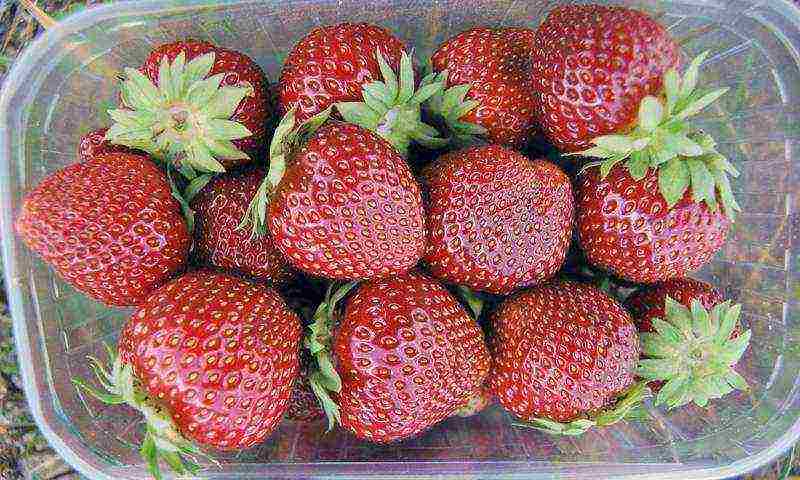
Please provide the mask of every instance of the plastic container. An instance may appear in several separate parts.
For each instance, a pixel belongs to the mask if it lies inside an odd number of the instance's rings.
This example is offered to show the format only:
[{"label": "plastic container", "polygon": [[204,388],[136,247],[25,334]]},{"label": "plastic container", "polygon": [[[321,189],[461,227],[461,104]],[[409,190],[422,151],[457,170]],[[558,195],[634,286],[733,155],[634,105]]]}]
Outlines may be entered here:
[{"label": "plastic container", "polygon": [[[690,408],[667,414],[655,411],[653,421],[590,432],[581,438],[555,438],[512,426],[497,407],[474,419],[450,419],[418,439],[385,447],[362,444],[340,432],[322,436],[323,424],[300,427],[285,424],[260,448],[224,459],[222,471],[210,467],[203,476],[233,478],[411,476],[558,478],[720,478],[742,473],[773,460],[800,437],[800,255],[800,17],[800,10],[787,0],[690,0],[682,1],[632,1],[627,3],[655,12],[691,57],[706,49],[713,51],[704,68],[706,86],[727,85],[733,89],[719,107],[706,111],[702,125],[721,142],[720,148],[743,172],[735,187],[744,210],[725,249],[698,276],[710,281],[744,306],[743,318],[755,335],[741,366],[752,392],[732,395],[704,410]],[[89,301],[64,284],[13,236],[12,222],[24,192],[57,169],[74,161],[78,136],[108,122],[102,113],[116,98],[114,71],[141,63],[149,49],[161,43],[188,36],[210,40],[253,56],[274,81],[287,50],[311,27],[343,21],[367,21],[387,26],[424,56],[451,34],[475,25],[535,26],[558,1],[456,0],[177,1],[125,2],[89,10],[60,23],[36,41],[10,72],[0,102],[0,184],[5,271],[26,394],[38,425],[55,449],[89,479],[146,477],[133,443],[142,435],[137,419],[126,407],[105,407],[81,395],[70,382],[71,377],[91,377],[85,361],[86,354],[102,355],[101,342],[112,342],[128,312],[108,309]]]}]

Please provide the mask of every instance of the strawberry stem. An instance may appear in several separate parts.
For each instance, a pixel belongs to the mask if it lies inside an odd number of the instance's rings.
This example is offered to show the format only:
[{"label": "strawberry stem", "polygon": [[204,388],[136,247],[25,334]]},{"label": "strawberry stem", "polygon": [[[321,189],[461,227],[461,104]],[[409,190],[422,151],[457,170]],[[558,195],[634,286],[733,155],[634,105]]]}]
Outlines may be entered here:
[{"label": "strawberry stem", "polygon": [[304,344],[316,361],[317,367],[310,375],[309,380],[310,385],[328,419],[328,432],[340,421],[340,414],[338,406],[328,392],[340,393],[342,385],[341,378],[336,370],[331,357],[332,351],[332,334],[336,321],[336,312],[337,306],[352,289],[356,286],[358,282],[350,282],[337,286],[334,282],[329,285],[326,294],[325,299],[318,307],[314,315],[314,321],[309,327],[309,331],[305,339]]},{"label": "strawberry stem", "polygon": [[682,77],[672,68],[663,77],[664,91],[659,97],[647,96],[640,103],[637,124],[630,133],[599,136],[592,141],[595,146],[580,152],[565,154],[599,158],[600,162],[589,167],[599,165],[601,178],[605,178],[617,164],[623,163],[633,178],[637,181],[643,179],[651,168],[658,171],[659,191],[670,208],[676,204],[690,187],[694,202],[704,202],[711,211],[719,210],[718,197],[721,201],[724,214],[732,220],[741,209],[733,196],[728,176],[738,177],[738,172],[728,160],[716,150],[716,143],[712,137],[692,127],[688,120],[714,102],[727,92],[727,87],[705,92],[697,89],[699,69],[709,52],[705,52],[693,60]]},{"label": "strawberry stem", "polygon": [[300,144],[305,142],[329,119],[332,108],[326,109],[298,126],[296,120],[296,106],[282,117],[276,129],[270,144],[269,153],[269,169],[267,174],[249,205],[237,229],[242,229],[252,226],[251,237],[256,238],[266,235],[267,229],[266,223],[267,209],[271,194],[279,184],[285,173],[288,158]]},{"label": "strawberry stem", "polygon": [[158,462],[163,459],[177,475],[183,475],[188,472],[195,473],[200,469],[196,459],[201,457],[218,466],[219,462],[201,451],[197,445],[182,436],[170,414],[144,392],[130,365],[123,363],[119,355],[106,345],[109,358],[110,368],[104,365],[94,357],[87,357],[91,368],[105,392],[96,389],[81,379],[72,379],[73,385],[105,404],[116,405],[126,404],[140,412],[144,417],[146,425],[145,437],[140,449],[140,453],[151,475],[157,480],[162,478]]},{"label": "strawberry stem", "polygon": [[434,80],[444,87],[429,98],[426,104],[428,112],[446,128],[448,134],[447,143],[456,148],[463,148],[481,143],[480,136],[485,135],[488,131],[482,126],[474,123],[463,121],[462,118],[474,110],[480,105],[479,101],[466,99],[468,93],[471,88],[471,84],[461,84],[446,88],[449,73],[446,69],[438,73],[434,73]]},{"label": "strawberry stem", "polygon": [[656,405],[666,405],[670,410],[692,402],[704,408],[710,400],[723,397],[735,389],[748,390],[747,382],[733,369],[747,349],[751,335],[750,329],[739,335],[732,335],[737,328],[741,305],[731,305],[730,301],[717,305],[709,311],[697,300],[693,300],[689,309],[668,296],[665,300],[665,319],[656,318],[651,321],[656,333],[642,333],[641,338],[643,357],[637,369],[637,375],[648,381],[666,381],[656,397]]},{"label": "strawberry stem", "polygon": [[220,159],[247,159],[248,155],[236,147],[231,141],[251,136],[251,132],[241,123],[230,120],[241,102],[252,93],[253,87],[247,83],[236,86],[223,86],[224,73],[209,75],[215,63],[215,52],[206,53],[187,62],[185,52],[180,52],[171,64],[166,56],[161,59],[158,75],[158,85],[137,69],[125,68],[125,79],[121,85],[122,108],[108,111],[115,123],[107,130],[106,137],[109,142],[145,151],[159,159],[184,165],[201,172],[220,173],[225,171]]},{"label": "strawberry stem", "polygon": [[596,415],[567,422],[560,422],[544,418],[534,418],[526,422],[519,422],[512,424],[521,427],[532,428],[553,435],[578,436],[592,428],[609,426],[627,418],[641,418],[640,409],[643,399],[650,394],[646,382],[637,382],[625,392],[613,408],[603,411]]},{"label": "strawberry stem", "polygon": [[431,74],[422,79],[418,88],[414,88],[414,71],[411,57],[404,51],[401,55],[399,77],[392,69],[379,49],[376,49],[376,57],[384,80],[365,84],[362,92],[363,102],[341,102],[336,104],[337,109],[345,121],[353,123],[376,133],[394,146],[403,157],[407,157],[410,144],[414,141],[429,148],[440,148],[447,145],[447,140],[441,137],[436,129],[422,121],[421,105],[442,89],[442,84],[436,78],[435,74]]}]

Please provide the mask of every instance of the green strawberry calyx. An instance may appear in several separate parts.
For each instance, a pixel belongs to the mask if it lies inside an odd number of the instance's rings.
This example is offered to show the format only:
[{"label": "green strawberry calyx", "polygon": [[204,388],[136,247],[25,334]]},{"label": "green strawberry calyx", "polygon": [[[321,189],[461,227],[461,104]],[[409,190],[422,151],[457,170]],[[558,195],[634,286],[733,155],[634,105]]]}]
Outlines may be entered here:
[{"label": "green strawberry calyx", "polygon": [[401,54],[399,78],[378,48],[376,56],[384,81],[375,81],[365,84],[362,91],[363,102],[341,102],[336,104],[336,108],[344,120],[375,132],[394,146],[403,157],[407,157],[410,144],[414,141],[428,148],[440,148],[448,144],[447,140],[440,137],[436,129],[422,121],[421,107],[423,103],[442,89],[442,85],[432,73],[421,80],[419,87],[415,90],[414,70],[411,57],[405,52]]},{"label": "green strawberry calyx", "polygon": [[484,307],[484,301],[478,294],[468,287],[460,285],[456,287],[455,293],[469,308],[475,319],[478,320],[480,317]]},{"label": "green strawberry calyx", "polygon": [[104,137],[109,142],[145,151],[159,159],[172,162],[180,166],[182,171],[195,171],[218,173],[226,171],[219,159],[248,159],[248,155],[236,147],[231,141],[251,136],[251,132],[243,125],[230,119],[243,99],[253,94],[253,87],[247,83],[237,86],[222,86],[225,72],[209,76],[215,60],[215,54],[211,52],[197,57],[187,63],[185,53],[181,51],[171,64],[166,56],[161,59],[158,76],[158,86],[139,70],[126,67],[124,80],[121,85],[122,108],[108,111],[114,122]]},{"label": "green strawberry calyx", "polygon": [[[487,129],[480,125],[462,120],[463,117],[479,107],[480,102],[466,99],[472,84],[461,84],[447,88],[443,88],[430,97],[426,105],[427,109],[439,123],[443,124],[449,135],[449,144],[459,148],[474,145],[480,143],[480,136],[486,135]],[[447,69],[435,74],[434,81],[446,86],[449,73]]]},{"label": "green strawberry calyx", "polygon": [[647,96],[640,103],[637,123],[629,133],[599,136],[592,141],[594,146],[584,151],[567,154],[599,158],[601,162],[591,163],[586,167],[599,166],[601,178],[605,178],[614,166],[622,162],[636,181],[643,179],[651,168],[658,170],[659,190],[670,208],[677,204],[690,186],[694,202],[703,202],[713,211],[719,211],[718,197],[722,204],[724,214],[732,220],[741,209],[734,198],[728,176],[738,177],[738,172],[728,160],[716,150],[716,143],[712,137],[693,128],[688,119],[703,110],[727,92],[728,87],[709,91],[697,89],[699,69],[709,52],[705,52],[693,60],[681,78],[676,69],[671,69],[663,76],[664,92],[660,97]]},{"label": "green strawberry calyx", "polygon": [[267,228],[266,222],[267,210],[271,195],[285,174],[288,159],[293,152],[310,138],[328,119],[331,113],[331,107],[312,117],[302,124],[297,125],[295,107],[285,114],[280,121],[275,131],[269,147],[269,168],[266,175],[245,213],[238,228],[242,229],[251,226],[253,239],[266,234]]},{"label": "green strawberry calyx", "polygon": [[675,408],[692,402],[704,408],[710,400],[720,398],[736,389],[747,390],[748,386],[743,377],[735,371],[734,367],[747,349],[752,332],[748,330],[731,338],[739,323],[740,305],[733,305],[728,301],[717,305],[709,311],[697,300],[692,301],[689,308],[667,296],[665,300],[665,319],[655,318],[651,321],[656,333],[643,333],[641,337],[642,353],[644,358],[640,360],[636,375],[648,381],[662,381],[666,382],[657,394],[655,404]]},{"label": "green strawberry calyx", "polygon": [[337,306],[352,289],[356,286],[358,282],[350,282],[336,287],[331,283],[328,288],[325,300],[319,305],[314,314],[314,322],[309,326],[309,330],[303,345],[308,349],[315,361],[316,365],[309,376],[309,383],[328,419],[328,432],[340,421],[340,413],[338,405],[331,397],[329,392],[340,393],[342,386],[342,382],[331,357],[332,353],[332,333],[336,323],[336,314]]},{"label": "green strawberry calyx", "polygon": [[517,426],[531,428],[553,435],[578,436],[583,434],[591,428],[610,426],[622,420],[641,417],[641,404],[645,397],[649,395],[649,390],[646,382],[637,382],[624,393],[613,408],[587,418],[581,418],[568,422],[560,422],[544,418],[534,418],[525,422],[513,423]]},{"label": "green strawberry calyx", "polygon": [[139,411],[145,419],[145,436],[140,449],[140,453],[150,474],[157,480],[162,478],[158,462],[163,461],[178,475],[197,475],[201,469],[198,459],[202,458],[218,466],[218,462],[200,450],[196,444],[182,436],[170,414],[145,393],[131,366],[124,363],[118,355],[110,347],[106,346],[109,358],[110,369],[95,357],[89,357],[90,365],[105,392],[99,390],[80,379],[72,379],[76,386],[105,404],[114,405],[125,404]]}]

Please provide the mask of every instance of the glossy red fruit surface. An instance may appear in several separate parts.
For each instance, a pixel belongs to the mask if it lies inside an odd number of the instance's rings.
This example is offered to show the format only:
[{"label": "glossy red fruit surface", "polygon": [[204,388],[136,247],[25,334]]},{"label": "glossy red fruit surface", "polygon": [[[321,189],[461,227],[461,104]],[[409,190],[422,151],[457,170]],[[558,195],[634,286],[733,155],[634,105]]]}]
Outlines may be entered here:
[{"label": "glossy red fruit surface", "polygon": [[78,157],[79,161],[87,161],[100,155],[111,153],[127,153],[145,155],[144,153],[138,152],[127,147],[113,144],[105,140],[105,135],[108,129],[104,128],[92,131],[82,136],[79,143],[78,150]]},{"label": "glossy red fruit surface", "polygon": [[679,47],[664,28],[644,13],[621,7],[593,5],[567,5],[553,9],[538,29],[534,42],[532,74],[538,121],[544,132],[559,150],[570,152],[583,150],[590,147],[590,140],[602,135],[621,132],[636,120],[640,102],[645,96],[657,94],[661,89],[663,76],[669,69],[677,66],[679,61]]},{"label": "glossy red fruit surface", "polygon": [[363,283],[347,305],[344,316],[334,338],[334,350],[343,384],[339,399],[342,425],[361,439],[379,443],[391,442],[414,436],[453,414],[472,397],[479,394],[491,362],[480,328],[455,299],[438,282],[417,271],[405,275]]},{"label": "glossy red fruit surface", "polygon": [[491,142],[516,147],[523,147],[536,133],[535,110],[531,71],[533,63],[534,39],[535,31],[522,28],[505,28],[501,29],[473,28],[457,35],[443,43],[431,57],[434,70],[440,72],[446,69],[448,74],[446,87],[467,84],[472,85],[466,98],[481,103],[478,107],[460,119],[483,126],[487,131],[486,136]]},{"label": "glossy red fruit surface", "polygon": [[362,101],[362,88],[368,83],[382,79],[376,53],[378,48],[394,71],[398,72],[401,53],[404,49],[403,44],[384,28],[364,23],[355,24],[345,23],[315,28],[294,47],[285,61],[279,83],[279,103],[281,116],[297,106],[296,118],[298,122],[303,122],[337,102]]},{"label": "glossy red fruit surface", "polygon": [[652,319],[657,318],[665,319],[665,300],[667,296],[689,308],[693,300],[698,300],[705,309],[709,310],[724,301],[722,294],[710,284],[690,278],[681,278],[667,281],[643,288],[633,293],[626,299],[625,304],[638,327],[640,332],[653,332]]},{"label": "glossy red fruit surface", "polygon": [[195,252],[202,261],[222,269],[241,273],[258,280],[279,284],[287,281],[294,276],[292,269],[275,246],[269,233],[257,238],[252,238],[250,229],[238,227],[250,202],[255,195],[265,175],[265,169],[252,167],[218,176],[202,189],[192,202],[191,206],[195,211]]},{"label": "glossy red fruit surface", "polygon": [[708,263],[725,242],[731,223],[721,210],[713,213],[705,203],[697,203],[692,200],[691,188],[687,190],[682,199],[670,209],[659,192],[658,173],[652,168],[640,182],[633,179],[626,168],[618,166],[612,169],[606,178],[601,180],[597,168],[591,168],[580,176],[577,200],[577,221],[580,245],[591,263],[611,271],[618,276],[636,283],[652,283],[685,276]]},{"label": "glossy red fruit surface", "polygon": [[559,281],[521,292],[505,301],[494,314],[493,367],[490,377],[495,394],[503,407],[521,419],[544,418],[561,422],[571,421],[582,415],[594,413],[612,405],[616,398],[633,384],[635,368],[639,359],[639,347],[637,331],[629,315],[618,302],[590,285],[567,281]]},{"label": "glossy red fruit surface", "polygon": [[502,294],[541,282],[556,273],[564,261],[571,239],[574,214],[573,195],[569,177],[553,164],[540,160],[533,161],[515,151],[496,145],[474,147],[444,155],[423,171],[429,238],[425,261],[433,275],[448,282],[491,293]]},{"label": "glossy red fruit surface", "polygon": [[424,252],[426,233],[420,189],[405,161],[390,144],[372,132],[352,124],[332,122],[324,126],[299,150],[278,186],[270,202],[269,228],[278,249],[298,268],[312,275],[345,280],[387,276],[405,272],[416,264]]},{"label": "glossy red fruit surface", "polygon": [[116,153],[99,156],[81,163],[71,165],[50,175],[26,196],[16,223],[16,231],[29,247],[56,270],[63,279],[85,294],[110,306],[134,306],[143,302],[148,295],[185,266],[191,239],[177,201],[173,198],[166,177],[147,157],[130,154]]},{"label": "glossy red fruit surface", "polygon": [[131,366],[143,389],[170,413],[182,435],[198,444],[226,450],[244,449],[263,441],[274,429],[285,412],[298,371],[298,354],[301,332],[299,320],[274,290],[230,275],[197,270],[183,275],[155,292],[134,314],[122,332],[119,343],[120,359]]},{"label": "glossy red fruit surface", "polygon": [[[224,74],[221,86],[239,86],[248,85],[252,87],[252,94],[241,101],[230,120],[241,123],[251,132],[251,136],[232,141],[236,147],[252,156],[264,149],[266,138],[266,124],[270,117],[268,83],[261,68],[249,57],[242,53],[220,47],[205,41],[193,40],[184,40],[163,45],[155,49],[149,54],[140,70],[158,86],[160,60],[165,57],[171,62],[183,51],[187,61],[210,52],[215,53],[215,61],[208,76]],[[227,169],[248,162],[252,159],[222,159],[221,163]]]}]

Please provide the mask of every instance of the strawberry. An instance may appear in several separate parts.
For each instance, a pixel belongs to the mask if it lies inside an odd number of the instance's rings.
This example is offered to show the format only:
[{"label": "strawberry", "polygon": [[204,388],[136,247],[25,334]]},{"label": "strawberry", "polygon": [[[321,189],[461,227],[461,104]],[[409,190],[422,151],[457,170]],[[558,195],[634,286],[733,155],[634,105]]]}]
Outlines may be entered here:
[{"label": "strawberry", "polygon": [[143,152],[139,152],[120,145],[116,145],[111,143],[106,140],[105,136],[108,128],[97,129],[84,135],[80,139],[78,149],[78,157],[79,161],[87,161],[98,156],[110,153],[129,153],[145,155]]},{"label": "strawberry", "polygon": [[595,426],[605,426],[621,419],[643,398],[644,384],[634,385],[634,373],[639,357],[638,335],[630,316],[618,302],[590,285],[568,281],[557,281],[518,293],[504,302],[493,315],[494,338],[492,343],[494,364],[490,378],[493,391],[504,408],[533,427],[552,433],[575,435]]},{"label": "strawberry", "polygon": [[237,228],[251,201],[254,197],[265,175],[265,171],[261,168],[252,167],[221,175],[212,180],[192,199],[191,206],[195,213],[195,251],[201,261],[225,270],[235,271],[257,280],[279,284],[287,281],[293,277],[293,271],[275,246],[269,234],[256,238],[252,238],[250,232]]},{"label": "strawberry", "polygon": [[609,270],[617,276],[634,282],[651,283],[685,276],[708,262],[724,242],[736,212],[741,210],[733,195],[728,175],[738,176],[737,170],[716,149],[716,142],[708,135],[693,128],[687,119],[713,102],[728,90],[724,88],[707,92],[697,89],[699,67],[706,57],[705,53],[693,60],[682,78],[672,68],[664,76],[665,93],[660,97],[646,96],[640,104],[637,126],[627,134],[601,136],[593,140],[595,146],[577,154],[601,159],[586,166],[579,180],[577,203],[579,240],[588,260],[596,266]]},{"label": "strawberry", "polygon": [[736,389],[744,390],[748,388],[745,379],[733,369],[746,350],[751,336],[750,329],[743,332],[738,321],[740,306],[723,301],[722,295],[709,284],[688,278],[681,278],[646,287],[634,293],[625,302],[639,327],[644,359],[640,363],[637,373],[650,382],[651,389],[658,392],[656,404],[674,408],[693,402],[702,407],[706,406],[709,400],[719,398]]},{"label": "strawberry", "polygon": [[368,83],[381,79],[381,72],[376,55],[379,50],[394,71],[398,69],[404,45],[385,28],[364,23],[356,24],[344,23],[336,25],[316,27],[296,44],[285,60],[279,82],[279,109],[282,116],[295,107],[297,122],[302,123],[339,102],[361,101],[363,87]]},{"label": "strawberry", "polygon": [[188,178],[193,178],[195,171],[218,173],[247,162],[260,150],[266,136],[265,126],[271,114],[268,105],[268,84],[260,67],[246,55],[202,41],[184,40],[163,45],[152,51],[140,69],[125,68],[125,79],[121,86],[122,108],[108,112],[116,123],[106,132],[106,139],[113,143],[143,150],[160,159],[164,159],[176,164]]},{"label": "strawberry", "polygon": [[[697,202],[698,192],[685,186],[689,181],[689,165],[680,165],[682,171],[676,174],[683,176],[684,190],[677,201],[665,198],[661,180],[664,169],[651,169],[641,178],[632,177],[630,170],[623,166],[615,166],[604,179],[596,167],[586,171],[579,179],[577,202],[577,222],[580,244],[590,262],[623,278],[637,283],[652,283],[685,276],[706,264],[723,245],[731,226],[731,218],[725,213],[733,214],[733,210],[738,208],[734,199],[722,212],[716,205],[715,195],[730,186],[711,187],[715,192],[708,197],[713,207],[707,201]],[[717,170],[715,174],[725,176],[724,172]],[[703,163],[697,162],[703,169]]]},{"label": "strawberry", "polygon": [[535,98],[533,93],[532,72],[535,31],[522,28],[473,28],[457,35],[444,42],[434,53],[431,60],[434,71],[440,74],[446,90],[432,99],[431,106],[434,114],[442,118],[454,135],[467,137],[472,134],[483,134],[490,142],[519,148],[524,147],[537,132],[535,117]]},{"label": "strawberry", "polygon": [[573,195],[569,177],[553,164],[540,160],[533,161],[514,151],[497,145],[469,148],[444,155],[424,170],[423,179],[427,199],[428,247],[424,259],[433,275],[446,281],[497,294],[507,294],[516,289],[540,283],[555,274],[563,263],[571,240],[573,217]]},{"label": "strawberry", "polygon": [[[417,263],[424,252],[426,233],[420,189],[405,161],[391,145],[376,134],[354,124],[331,122],[319,128],[325,120],[327,111],[299,127],[295,127],[293,112],[283,118],[272,141],[270,169],[244,219],[244,223],[251,223],[255,234],[262,235],[266,228],[268,207],[269,230],[277,248],[297,268],[311,275],[342,280],[353,280],[394,275],[407,271]],[[302,138],[307,129],[313,131],[307,141]],[[303,146],[292,153],[291,146],[301,142]],[[287,169],[287,155],[291,160]]]},{"label": "strawberry", "polygon": [[25,243],[55,269],[63,279],[85,294],[110,306],[136,306],[143,302],[149,294],[185,266],[191,240],[178,203],[174,199],[165,176],[147,157],[125,153],[110,153],[68,166],[49,176],[26,196],[16,223],[16,230]]},{"label": "strawberry", "polygon": [[133,315],[122,331],[112,370],[107,370],[93,361],[94,368],[108,393],[101,393],[79,380],[75,383],[98,398],[109,403],[125,403],[144,414],[147,427],[141,452],[153,475],[157,477],[158,459],[162,458],[180,474],[195,470],[193,457],[200,456],[204,447],[222,450],[243,450],[261,442],[274,430],[285,412],[298,371],[298,350],[301,332],[300,321],[273,289],[226,274],[202,270],[185,274],[153,293]]},{"label": "strawberry", "polygon": [[[444,287],[430,277],[418,272],[412,272],[401,276],[364,282],[347,302],[341,321],[331,340],[332,316],[336,303],[353,285],[344,286],[321,310],[307,343],[318,362],[319,369],[311,375],[312,386],[322,402],[330,421],[337,422],[359,438],[377,443],[394,442],[417,435],[448,417],[458,413],[473,397],[481,394],[481,387],[490,369],[490,357],[479,326]],[[335,403],[327,391],[335,392]]]},{"label": "strawberry", "polygon": [[384,28],[364,23],[358,24],[344,23],[314,29],[295,46],[286,59],[279,81],[279,110],[284,116],[292,111],[297,122],[301,124],[334,106],[344,120],[374,131],[395,146],[403,156],[407,156],[409,144],[413,140],[428,146],[443,146],[444,142],[434,128],[421,122],[421,104],[441,89],[441,84],[431,75],[422,80],[415,92],[415,73],[410,56],[404,52],[404,45]]},{"label": "strawberry", "polygon": [[588,148],[592,139],[599,136],[623,132],[635,123],[639,104],[646,96],[658,94],[663,84],[662,78],[668,70],[677,66],[679,61],[679,47],[670,37],[666,30],[646,14],[623,7],[591,5],[565,5],[552,10],[537,30],[533,43],[532,85],[538,121],[550,141],[562,151],[573,152]]},{"label": "strawberry", "polygon": [[704,309],[711,309],[724,301],[722,294],[710,284],[690,278],[679,278],[641,288],[633,293],[625,300],[625,304],[640,332],[653,332],[652,318],[664,318],[664,301],[667,296],[689,308],[693,300],[698,300]]}]

